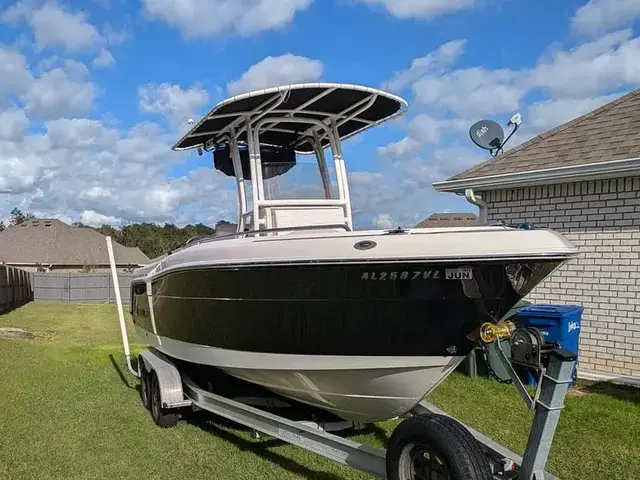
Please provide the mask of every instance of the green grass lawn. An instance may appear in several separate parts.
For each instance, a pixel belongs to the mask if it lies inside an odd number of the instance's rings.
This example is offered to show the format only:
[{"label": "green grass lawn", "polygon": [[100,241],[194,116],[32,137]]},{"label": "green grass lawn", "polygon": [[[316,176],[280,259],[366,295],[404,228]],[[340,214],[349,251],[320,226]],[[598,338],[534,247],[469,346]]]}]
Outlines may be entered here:
[{"label": "green grass lawn", "polygon": [[[271,439],[251,440],[247,430],[213,417],[206,424],[194,425],[184,422],[171,429],[158,429],[141,405],[134,378],[128,372],[124,364],[116,311],[114,305],[82,305],[58,303],[31,303],[0,317],[0,325],[27,329],[39,335],[34,339],[0,339],[0,479],[122,479],[143,478],[166,479],[285,479],[294,478],[327,480],[369,478],[363,474],[293,446]],[[640,479],[640,391],[607,385],[580,382],[567,399],[553,446],[548,469],[562,479]],[[531,417],[514,388],[481,378],[470,379],[456,372],[430,396],[429,400],[452,415],[521,454],[525,445]],[[396,422],[386,422],[369,431],[351,438],[382,448]],[[136,342],[130,322],[130,337]]]}]

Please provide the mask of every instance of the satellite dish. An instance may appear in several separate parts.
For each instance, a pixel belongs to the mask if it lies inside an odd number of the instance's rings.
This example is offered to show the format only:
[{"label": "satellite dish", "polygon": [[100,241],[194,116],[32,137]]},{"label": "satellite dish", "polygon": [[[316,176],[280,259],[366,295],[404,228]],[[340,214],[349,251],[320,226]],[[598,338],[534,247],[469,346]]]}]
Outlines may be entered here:
[{"label": "satellite dish", "polygon": [[492,150],[499,149],[503,144],[504,136],[504,132],[501,126],[497,122],[490,120],[480,120],[472,125],[469,131],[470,138],[475,144],[481,148],[488,150]]}]

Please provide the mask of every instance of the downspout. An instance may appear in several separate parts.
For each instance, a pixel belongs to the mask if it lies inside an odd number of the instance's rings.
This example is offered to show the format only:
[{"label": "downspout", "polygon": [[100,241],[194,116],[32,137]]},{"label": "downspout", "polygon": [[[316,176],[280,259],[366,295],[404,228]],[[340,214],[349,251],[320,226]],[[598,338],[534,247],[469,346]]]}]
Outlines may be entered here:
[{"label": "downspout", "polygon": [[464,194],[467,201],[472,204],[479,208],[479,214],[478,225],[486,225],[487,221],[487,204],[480,195],[476,196],[471,188],[466,188]]}]

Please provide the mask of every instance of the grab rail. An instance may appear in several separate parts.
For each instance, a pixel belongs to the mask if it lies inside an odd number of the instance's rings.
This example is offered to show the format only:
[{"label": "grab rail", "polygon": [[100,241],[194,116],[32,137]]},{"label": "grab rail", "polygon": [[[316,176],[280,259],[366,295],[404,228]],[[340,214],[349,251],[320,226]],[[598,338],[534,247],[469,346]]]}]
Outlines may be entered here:
[{"label": "grab rail", "polygon": [[188,239],[183,246],[178,249],[179,250],[191,244],[196,241],[200,241],[204,240],[209,241],[214,241],[227,239],[231,237],[235,238],[240,237],[249,236],[257,234],[290,231],[330,229],[341,228],[347,231],[352,231],[348,225],[344,224],[327,224],[325,225],[311,225],[301,226],[281,227],[265,229],[251,230],[227,234],[222,236],[214,236],[217,234],[195,236]]}]

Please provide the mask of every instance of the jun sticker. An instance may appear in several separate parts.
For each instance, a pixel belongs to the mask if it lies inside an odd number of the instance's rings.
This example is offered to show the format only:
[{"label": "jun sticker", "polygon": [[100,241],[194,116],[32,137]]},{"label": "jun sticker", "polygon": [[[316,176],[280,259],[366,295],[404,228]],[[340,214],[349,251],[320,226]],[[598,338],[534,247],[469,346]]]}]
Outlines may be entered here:
[{"label": "jun sticker", "polygon": [[470,268],[458,268],[454,269],[445,269],[445,278],[448,280],[470,280],[473,278],[472,269]]},{"label": "jun sticker", "polygon": [[440,279],[440,270],[421,270],[419,271],[381,271],[363,272],[361,276],[361,280],[376,281],[399,280],[408,280],[410,281],[419,280]]}]

